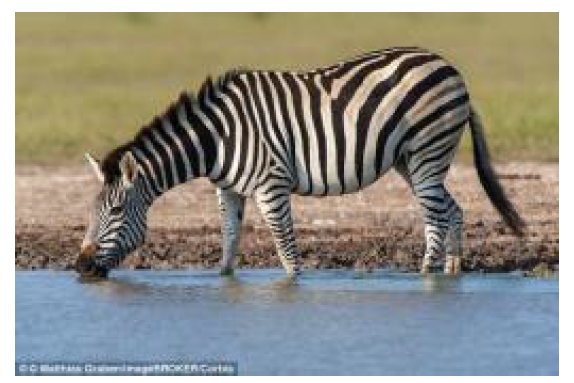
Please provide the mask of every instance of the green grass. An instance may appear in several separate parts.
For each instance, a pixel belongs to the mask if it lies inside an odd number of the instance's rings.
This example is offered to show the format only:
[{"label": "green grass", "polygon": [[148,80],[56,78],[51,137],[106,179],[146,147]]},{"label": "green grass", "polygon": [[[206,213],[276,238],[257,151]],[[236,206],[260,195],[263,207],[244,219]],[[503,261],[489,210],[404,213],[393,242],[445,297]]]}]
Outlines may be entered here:
[{"label": "green grass", "polygon": [[[162,111],[183,89],[196,90],[208,74],[216,75],[238,66],[265,69],[308,69],[329,64],[365,51],[391,46],[419,45],[440,52],[458,67],[465,77],[475,104],[482,115],[494,157],[499,160],[558,161],[558,55],[559,51],[558,14],[252,14],[16,14],[16,132],[15,137],[16,163],[63,164],[81,163],[84,150],[99,156],[128,139],[155,114]],[[465,137],[461,159],[469,159],[469,138]]]}]

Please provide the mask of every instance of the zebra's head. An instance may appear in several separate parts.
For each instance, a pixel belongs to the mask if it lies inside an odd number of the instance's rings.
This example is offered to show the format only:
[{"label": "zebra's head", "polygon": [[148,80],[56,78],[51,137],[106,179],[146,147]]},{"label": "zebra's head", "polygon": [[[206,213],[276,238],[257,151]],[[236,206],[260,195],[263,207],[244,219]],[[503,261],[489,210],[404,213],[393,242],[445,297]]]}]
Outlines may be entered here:
[{"label": "zebra's head", "polygon": [[88,227],[81,247],[81,251],[76,263],[76,270],[83,277],[105,278],[111,268],[116,266],[130,253],[144,243],[146,229],[146,216],[149,205],[144,199],[142,178],[136,160],[130,151],[117,152],[116,158],[107,157],[102,165],[87,153],[86,157],[102,186],[90,209]]}]

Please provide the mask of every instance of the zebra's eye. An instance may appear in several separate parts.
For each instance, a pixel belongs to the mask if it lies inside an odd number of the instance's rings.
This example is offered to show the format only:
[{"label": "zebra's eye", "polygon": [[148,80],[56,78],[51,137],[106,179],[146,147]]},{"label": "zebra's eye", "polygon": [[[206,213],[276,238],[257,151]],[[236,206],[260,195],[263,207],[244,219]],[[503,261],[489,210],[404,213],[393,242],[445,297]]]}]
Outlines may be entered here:
[{"label": "zebra's eye", "polygon": [[121,206],[112,206],[110,210],[110,214],[115,215],[119,215],[121,214],[123,210]]}]

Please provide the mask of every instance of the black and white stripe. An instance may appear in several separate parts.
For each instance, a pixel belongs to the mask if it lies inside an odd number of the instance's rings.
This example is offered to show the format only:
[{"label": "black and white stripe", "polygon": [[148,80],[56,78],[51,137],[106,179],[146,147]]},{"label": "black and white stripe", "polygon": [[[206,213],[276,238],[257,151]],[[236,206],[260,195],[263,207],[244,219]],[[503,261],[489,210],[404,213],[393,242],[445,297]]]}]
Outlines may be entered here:
[{"label": "black and white stripe", "polygon": [[[492,201],[512,228],[519,233],[523,224],[504,194],[491,169],[480,123],[470,104],[468,92],[458,71],[440,56],[419,48],[392,48],[365,54],[331,66],[304,73],[292,72],[239,70],[230,72],[216,81],[206,80],[196,98],[184,93],[166,112],[145,128],[129,143],[115,150],[103,161],[102,169],[107,185],[122,185],[119,163],[128,154],[133,155],[139,173],[131,193],[140,194],[142,207],[132,211],[145,212],[154,199],[176,185],[198,177],[207,177],[217,186],[223,220],[224,250],[222,265],[224,271],[231,271],[238,242],[245,198],[253,197],[273,233],[280,258],[289,273],[297,272],[298,266],[290,204],[290,193],[313,196],[328,196],[355,192],[371,184],[393,167],[406,179],[422,208],[426,231],[426,249],[423,270],[447,250],[451,261],[447,269],[455,268],[462,249],[462,211],[444,186],[444,181],[465,125],[469,121],[473,134],[479,175]],[[141,215],[135,214],[121,221],[131,228],[123,235],[128,250],[142,235]],[[109,233],[121,230],[105,222],[116,220],[106,204],[100,204],[100,225]]]}]

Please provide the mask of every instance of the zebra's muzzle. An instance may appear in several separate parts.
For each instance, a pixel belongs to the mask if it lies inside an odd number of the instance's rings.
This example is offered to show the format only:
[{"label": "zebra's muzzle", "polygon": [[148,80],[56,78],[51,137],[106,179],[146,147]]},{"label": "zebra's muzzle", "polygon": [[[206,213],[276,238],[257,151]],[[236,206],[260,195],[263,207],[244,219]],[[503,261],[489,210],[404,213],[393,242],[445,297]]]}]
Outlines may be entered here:
[{"label": "zebra's muzzle", "polygon": [[94,278],[98,279],[107,278],[109,270],[106,268],[97,264],[92,257],[87,257],[81,254],[76,261],[75,270],[79,273],[82,278]]}]

